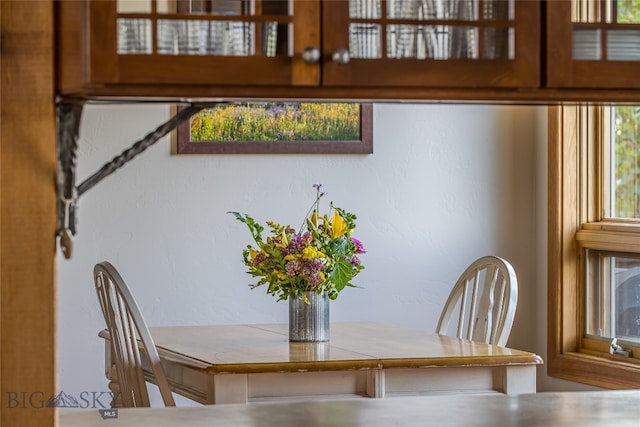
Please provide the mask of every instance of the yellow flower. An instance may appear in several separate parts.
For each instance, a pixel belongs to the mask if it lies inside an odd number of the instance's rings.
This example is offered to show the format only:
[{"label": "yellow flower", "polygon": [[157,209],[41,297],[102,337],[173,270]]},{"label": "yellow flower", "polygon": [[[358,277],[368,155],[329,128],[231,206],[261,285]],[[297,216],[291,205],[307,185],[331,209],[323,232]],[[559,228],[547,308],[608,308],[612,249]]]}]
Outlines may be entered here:
[{"label": "yellow flower", "polygon": [[305,247],[302,251],[302,255],[304,259],[312,259],[325,257],[325,254],[317,249],[316,247],[310,246],[309,247]]},{"label": "yellow flower", "polygon": [[331,228],[331,224],[330,224],[326,215],[325,214],[322,218],[324,225],[325,230],[330,230]]},{"label": "yellow flower", "polygon": [[257,251],[252,248],[249,248],[249,252],[251,260],[253,261],[256,257],[258,255],[261,253],[263,253],[263,251]]},{"label": "yellow flower", "polygon": [[288,246],[288,242],[285,231],[283,228],[281,235],[281,246],[284,247]]},{"label": "yellow flower", "polygon": [[343,218],[339,215],[337,211],[335,211],[332,220],[332,225],[331,236],[333,240],[345,234],[347,229],[346,224]]}]

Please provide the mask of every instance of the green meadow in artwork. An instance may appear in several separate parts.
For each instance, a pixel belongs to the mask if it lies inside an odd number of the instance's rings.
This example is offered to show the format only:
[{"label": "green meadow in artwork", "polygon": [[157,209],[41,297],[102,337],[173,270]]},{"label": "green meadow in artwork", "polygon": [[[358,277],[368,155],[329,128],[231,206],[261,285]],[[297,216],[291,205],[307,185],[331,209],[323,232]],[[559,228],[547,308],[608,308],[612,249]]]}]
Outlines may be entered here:
[{"label": "green meadow in artwork", "polygon": [[360,105],[356,103],[246,103],[242,104],[230,104],[210,109],[203,110],[191,118],[191,142],[229,141],[347,141],[360,140]]}]

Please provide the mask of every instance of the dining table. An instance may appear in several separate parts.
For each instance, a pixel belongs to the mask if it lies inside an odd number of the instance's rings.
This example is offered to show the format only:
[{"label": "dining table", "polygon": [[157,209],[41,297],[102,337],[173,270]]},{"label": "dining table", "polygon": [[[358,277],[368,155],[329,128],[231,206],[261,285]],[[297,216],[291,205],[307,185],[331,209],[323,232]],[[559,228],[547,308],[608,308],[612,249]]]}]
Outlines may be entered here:
[{"label": "dining table", "polygon": [[[241,403],[273,400],[375,398],[415,395],[501,393],[512,395],[536,392],[536,369],[544,361],[535,353],[456,338],[418,329],[384,323],[363,321],[331,323],[329,342],[290,342],[287,324],[208,325],[149,327],[172,391],[202,404]],[[111,389],[117,397],[118,380],[109,341],[109,332],[103,329],[99,334],[105,341],[105,372]],[[149,366],[143,362],[146,381],[155,382]]]}]

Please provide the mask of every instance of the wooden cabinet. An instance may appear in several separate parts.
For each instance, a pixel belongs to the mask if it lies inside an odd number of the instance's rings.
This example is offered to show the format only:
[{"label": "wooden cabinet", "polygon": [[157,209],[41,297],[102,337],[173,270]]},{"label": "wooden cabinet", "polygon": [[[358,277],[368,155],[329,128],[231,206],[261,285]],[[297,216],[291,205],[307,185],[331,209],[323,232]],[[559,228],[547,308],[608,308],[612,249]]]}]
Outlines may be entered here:
[{"label": "wooden cabinet", "polygon": [[[535,1],[505,1],[501,0],[467,1],[400,0],[381,2],[362,0],[351,0],[350,2],[330,1],[322,3],[322,31],[323,51],[322,86],[406,87],[511,88],[523,87],[534,88],[539,87],[539,3]],[[343,64],[334,55],[342,49],[350,53],[349,63]],[[362,7],[368,3],[375,7]]]},{"label": "wooden cabinet", "polygon": [[276,98],[378,100],[455,100],[548,102],[565,101],[640,101],[640,22],[637,1],[607,0],[258,0],[62,0],[57,2],[58,56],[57,94],[70,97],[103,97],[187,99],[272,99]]},{"label": "wooden cabinet", "polygon": [[[547,1],[547,86],[551,88],[620,89],[640,89],[640,2],[636,1],[603,0],[599,1],[587,0],[576,0],[572,1]],[[636,96],[636,101],[640,101],[640,97]]]},{"label": "wooden cabinet", "polygon": [[[185,0],[85,1],[72,0],[59,2],[60,64],[59,87],[62,93],[78,90],[91,92],[92,88],[107,85],[313,85],[319,84],[319,66],[305,64],[300,55],[306,45],[320,45],[319,33],[308,29],[319,26],[319,4],[315,1],[300,1],[295,4],[296,14],[289,13],[291,5],[286,1],[231,1],[201,2]],[[211,4],[220,6],[212,11],[204,7]]]},{"label": "wooden cabinet", "polygon": [[109,94],[145,92],[153,85],[158,94],[175,91],[177,86],[192,93],[194,86],[207,87],[205,95],[211,95],[213,86],[228,92],[230,86],[260,87],[301,88],[469,88],[535,88],[539,86],[539,5],[538,1],[470,0],[464,1],[400,0],[153,0],[85,1],[59,1],[59,94]]}]

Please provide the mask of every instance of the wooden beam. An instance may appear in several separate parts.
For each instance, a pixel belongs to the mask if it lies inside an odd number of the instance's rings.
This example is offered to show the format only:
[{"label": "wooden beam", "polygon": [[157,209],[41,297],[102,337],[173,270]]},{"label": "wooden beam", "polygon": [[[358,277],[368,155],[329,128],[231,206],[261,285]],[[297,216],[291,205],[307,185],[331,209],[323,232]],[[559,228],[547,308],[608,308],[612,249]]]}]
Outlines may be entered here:
[{"label": "wooden beam", "polygon": [[0,2],[1,62],[0,204],[0,383],[1,396],[0,424],[4,426],[31,426],[48,427],[57,425],[55,408],[46,408],[46,401],[56,393],[56,314],[55,257],[56,195],[55,184],[56,162],[54,87],[54,8],[52,0],[23,1],[4,0]]}]

